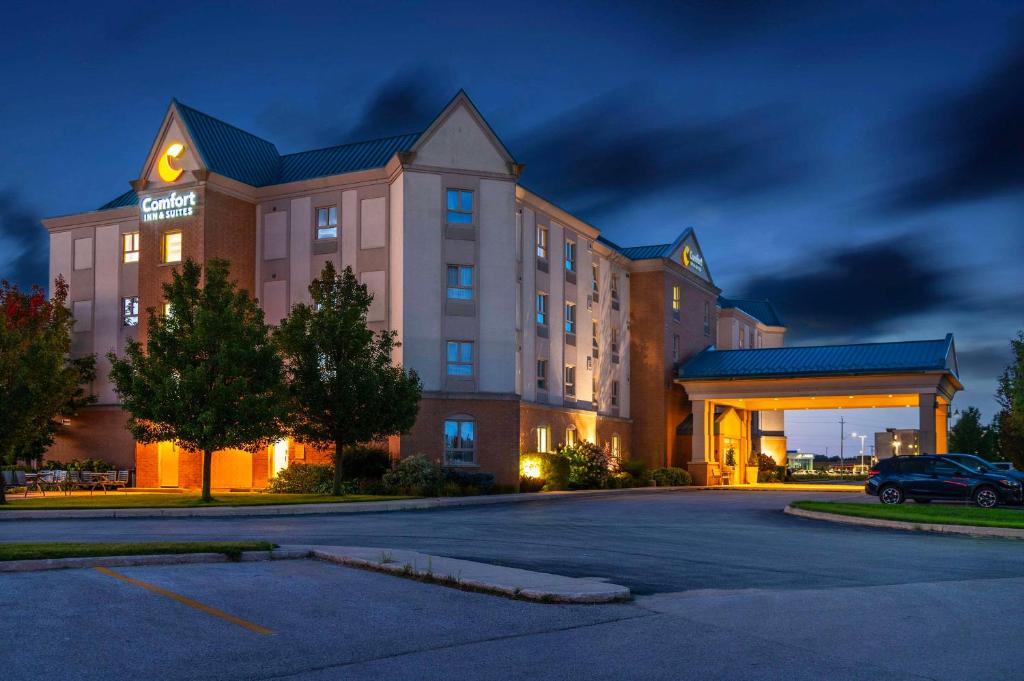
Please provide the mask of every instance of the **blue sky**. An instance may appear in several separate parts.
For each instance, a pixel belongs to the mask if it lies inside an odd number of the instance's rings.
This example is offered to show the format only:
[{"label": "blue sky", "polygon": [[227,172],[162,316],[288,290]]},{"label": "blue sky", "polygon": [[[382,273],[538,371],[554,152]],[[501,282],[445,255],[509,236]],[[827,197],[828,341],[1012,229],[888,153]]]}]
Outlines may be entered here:
[{"label": "blue sky", "polygon": [[[123,191],[136,175],[171,97],[272,140],[285,152],[419,129],[460,88],[464,87],[518,159],[526,164],[523,183],[593,222],[622,245],[670,241],[686,226],[695,227],[718,285],[729,295],[770,296],[791,328],[790,344],[957,336],[966,391],[954,406],[978,405],[990,417],[995,376],[1009,358],[1008,341],[1024,321],[1024,87],[1024,11],[1019,2],[660,2],[631,4],[527,2],[493,8],[484,3],[109,3],[99,0],[78,6],[35,4],[0,10],[3,99],[0,103],[5,162],[0,167],[0,275],[23,284],[45,278],[46,252],[38,217],[92,209]],[[793,442],[808,449],[838,448],[837,415],[818,411],[813,418],[793,415]],[[913,422],[907,414],[861,412],[864,429]]]}]

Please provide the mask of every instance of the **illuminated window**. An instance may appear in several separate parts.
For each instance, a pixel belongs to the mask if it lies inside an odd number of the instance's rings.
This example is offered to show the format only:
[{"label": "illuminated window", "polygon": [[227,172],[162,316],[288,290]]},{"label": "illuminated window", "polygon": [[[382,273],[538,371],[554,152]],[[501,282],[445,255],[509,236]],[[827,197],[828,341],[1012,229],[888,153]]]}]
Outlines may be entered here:
[{"label": "illuminated window", "polygon": [[569,334],[576,334],[576,304],[571,302],[566,302],[565,307],[565,331]]},{"label": "illuminated window", "polygon": [[135,297],[126,297],[122,299],[122,325],[125,327],[134,327],[138,325],[139,317],[139,299],[136,295]]},{"label": "illuminated window", "polygon": [[538,293],[536,297],[536,315],[537,323],[541,325],[547,325],[547,306],[548,298],[547,294],[542,293]]},{"label": "illuminated window", "polygon": [[452,299],[471,300],[473,297],[473,267],[461,265],[447,265],[447,298]]},{"label": "illuminated window", "polygon": [[450,224],[473,224],[473,192],[466,190],[449,189],[447,192],[447,222]]},{"label": "illuminated window", "polygon": [[597,405],[599,401],[598,382],[598,378],[596,372],[592,374],[592,404]]},{"label": "illuminated window", "polygon": [[674,285],[672,291],[672,314],[673,320],[678,321],[680,320],[681,310],[681,287],[678,285]]},{"label": "illuminated window", "polygon": [[564,394],[569,397],[575,397],[576,389],[576,369],[574,365],[566,365],[564,369]]},{"label": "illuminated window", "polygon": [[447,341],[447,374],[450,376],[456,376],[465,377],[473,375],[473,342],[465,341]]},{"label": "illuminated window", "polygon": [[546,378],[547,368],[547,360],[537,360],[537,390],[547,390],[547,382]]},{"label": "illuminated window", "polygon": [[163,317],[168,318],[172,317],[172,307],[170,302],[164,302],[162,308]]},{"label": "illuminated window", "polygon": [[123,262],[126,263],[138,262],[139,258],[140,242],[140,232],[130,232],[122,235]]},{"label": "illuminated window", "polygon": [[162,263],[172,263],[181,262],[182,258],[182,232],[177,231],[163,233],[162,246]]},{"label": "illuminated window", "polygon": [[611,381],[611,407],[619,407],[619,381]]},{"label": "illuminated window", "polygon": [[337,206],[316,207],[316,239],[320,239],[337,238]]},{"label": "illuminated window", "polygon": [[550,428],[547,426],[541,426],[537,428],[537,452],[550,452]]},{"label": "illuminated window", "polygon": [[576,242],[571,240],[566,240],[565,245],[565,269],[571,272],[575,272],[576,268]]},{"label": "illuminated window", "polygon": [[540,225],[537,225],[536,230],[537,258],[547,259],[548,255],[548,229]]},{"label": "illuminated window", "polygon": [[621,455],[621,443],[619,435],[613,434],[611,441],[611,454],[614,459],[619,459]]},{"label": "illuminated window", "polygon": [[445,464],[473,463],[475,459],[475,421],[469,417],[453,417],[444,421]]},{"label": "illuminated window", "polygon": [[571,425],[567,427],[565,434],[565,444],[568,446],[574,446],[577,442],[577,434],[575,426]]}]

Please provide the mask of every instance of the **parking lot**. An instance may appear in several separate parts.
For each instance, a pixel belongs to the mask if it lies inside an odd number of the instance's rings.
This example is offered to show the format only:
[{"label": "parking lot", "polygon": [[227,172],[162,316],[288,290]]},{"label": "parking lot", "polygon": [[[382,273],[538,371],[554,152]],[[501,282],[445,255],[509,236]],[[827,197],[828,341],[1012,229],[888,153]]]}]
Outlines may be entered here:
[{"label": "parking lot", "polygon": [[597,606],[536,605],[307,560],[0,574],[0,636],[15,644],[4,662],[3,679],[72,678],[364,679],[511,678],[778,679],[859,678],[1013,679],[1024,666],[1018,610],[1024,599],[1024,544],[1016,541],[930,535],[839,526],[781,515],[786,493],[716,492],[664,494],[390,514],[234,519],[36,521],[0,524],[0,540],[11,541],[66,539],[220,539],[258,537],[282,543],[351,544],[402,548],[576,576],[599,576],[631,587],[638,596],[632,603]]}]

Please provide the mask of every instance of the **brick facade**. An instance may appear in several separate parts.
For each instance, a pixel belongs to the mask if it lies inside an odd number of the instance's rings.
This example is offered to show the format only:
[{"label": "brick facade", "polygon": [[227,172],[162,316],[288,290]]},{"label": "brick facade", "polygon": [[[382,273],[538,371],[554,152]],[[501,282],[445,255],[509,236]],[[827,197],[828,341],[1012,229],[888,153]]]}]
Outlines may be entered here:
[{"label": "brick facade", "polygon": [[134,457],[135,445],[134,440],[126,428],[127,414],[117,406],[95,406],[82,408],[78,413],[68,419],[68,423],[60,425],[56,434],[54,444],[46,453],[45,458],[62,462],[92,458],[106,461],[120,468],[134,468]]}]

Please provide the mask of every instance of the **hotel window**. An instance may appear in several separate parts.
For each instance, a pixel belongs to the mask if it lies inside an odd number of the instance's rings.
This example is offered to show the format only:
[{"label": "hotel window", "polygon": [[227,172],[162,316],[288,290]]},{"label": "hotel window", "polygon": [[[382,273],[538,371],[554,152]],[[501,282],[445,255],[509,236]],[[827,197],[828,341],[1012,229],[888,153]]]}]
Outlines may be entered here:
[{"label": "hotel window", "polygon": [[753,329],[748,329],[748,347],[750,348],[754,348],[754,333]]},{"label": "hotel window", "polygon": [[473,192],[468,190],[449,189],[447,192],[447,222],[450,224],[472,224],[473,220]]},{"label": "hotel window", "polygon": [[743,349],[745,346],[745,339],[746,335],[744,329],[740,327],[738,335],[738,345],[739,349]]},{"label": "hotel window", "polygon": [[162,239],[162,263],[174,263],[181,262],[182,258],[182,232],[177,231],[165,232]]},{"label": "hotel window", "polygon": [[621,456],[621,443],[619,435],[614,434],[611,439],[611,454],[614,459],[619,459]]},{"label": "hotel window", "polygon": [[709,304],[706,300],[704,303],[704,335],[709,336],[711,332],[710,319],[710,309]]},{"label": "hotel window", "polygon": [[537,429],[537,452],[550,452],[550,428],[547,426],[539,426]]},{"label": "hotel window", "polygon": [[565,330],[567,334],[576,334],[576,304],[571,302],[566,302],[565,307]]},{"label": "hotel window", "polygon": [[164,302],[162,306],[162,311],[163,317],[168,318],[172,318],[172,307],[170,302]]},{"label": "hotel window", "polygon": [[135,297],[126,297],[122,299],[122,327],[134,327],[138,325],[139,317],[139,299],[136,295]]},{"label": "hotel window", "polygon": [[610,279],[610,284],[611,296],[613,300],[618,300],[619,297],[618,292],[618,273],[612,273]]},{"label": "hotel window", "polygon": [[756,342],[756,347],[759,348],[763,347],[763,338],[762,334],[759,330],[757,333]]},{"label": "hotel window", "polygon": [[447,341],[447,375],[451,376],[468,377],[473,376],[473,342],[467,341]]},{"label": "hotel window", "polygon": [[138,262],[139,258],[140,242],[140,232],[130,232],[122,235],[122,259],[124,263],[129,263]]},{"label": "hotel window", "polygon": [[678,285],[674,285],[672,291],[672,316],[674,321],[679,321],[681,313],[681,287]]},{"label": "hotel window", "polygon": [[679,357],[679,352],[680,338],[678,334],[674,334],[672,338],[672,358],[673,362],[678,361]]},{"label": "hotel window", "polygon": [[566,446],[570,447],[574,446],[577,442],[577,433],[576,429],[574,425],[571,425],[566,428],[565,437],[565,442]]},{"label": "hotel window", "polygon": [[611,407],[619,407],[619,381],[611,381]]},{"label": "hotel window", "polygon": [[316,238],[319,239],[337,238],[337,207],[334,206],[316,208]]},{"label": "hotel window", "polygon": [[548,229],[538,224],[536,228],[537,257],[543,259],[548,259]]},{"label": "hotel window", "polygon": [[473,463],[475,459],[475,421],[468,417],[456,417],[444,420],[445,464],[462,464]]},{"label": "hotel window", "polygon": [[537,360],[537,390],[547,390],[547,382],[546,378],[547,368],[547,360]]},{"label": "hotel window", "polygon": [[586,367],[588,371],[593,369],[593,360],[592,356],[587,356],[586,361]]},{"label": "hotel window", "polygon": [[447,265],[447,298],[451,299],[470,300],[473,298],[473,267],[461,265]]},{"label": "hotel window", "polygon": [[618,353],[618,328],[611,328],[611,350],[614,355]]},{"label": "hotel window", "polygon": [[592,265],[592,292],[594,295],[594,299],[597,300],[597,296],[599,288],[599,264],[595,261]]},{"label": "hotel window", "polygon": [[598,385],[598,378],[595,372],[592,376],[592,400],[591,400],[594,405],[597,405],[599,400]]},{"label": "hotel window", "polygon": [[576,379],[576,369],[574,365],[566,365],[564,369],[564,394],[569,397],[575,397]]},{"label": "hotel window", "polygon": [[599,345],[598,321],[592,320],[592,347],[594,351],[594,356],[597,356],[597,352]]},{"label": "hotel window", "polygon": [[566,240],[565,245],[565,269],[570,272],[576,272],[576,242],[571,240]]},{"label": "hotel window", "polygon": [[537,323],[541,325],[547,325],[547,304],[548,298],[547,294],[542,293],[538,293],[536,297],[536,311]]}]

